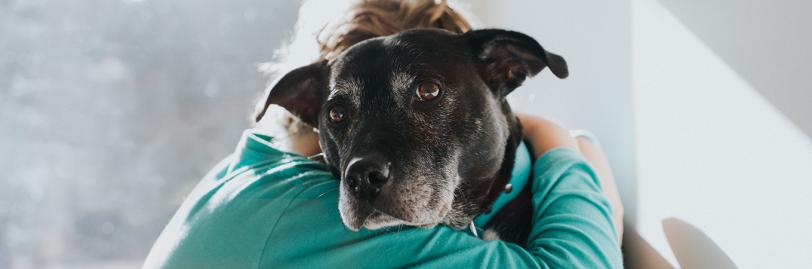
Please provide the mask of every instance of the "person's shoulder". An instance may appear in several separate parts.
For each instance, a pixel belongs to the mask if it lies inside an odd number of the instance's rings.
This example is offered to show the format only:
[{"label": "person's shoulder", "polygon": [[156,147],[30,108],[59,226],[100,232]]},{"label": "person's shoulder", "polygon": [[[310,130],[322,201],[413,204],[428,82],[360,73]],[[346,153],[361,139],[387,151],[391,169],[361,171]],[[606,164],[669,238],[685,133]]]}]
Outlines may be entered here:
[{"label": "person's shoulder", "polygon": [[[209,172],[186,198],[154,245],[146,262],[152,267],[183,268],[233,268],[256,267],[266,249],[266,244],[288,209],[313,204],[315,200],[307,197],[320,197],[312,194],[331,188],[337,188],[337,182],[328,171],[325,165],[301,156],[276,149],[268,142],[271,138],[246,132],[234,152]],[[322,199],[331,199],[322,195]],[[335,212],[335,200],[332,208]]]}]

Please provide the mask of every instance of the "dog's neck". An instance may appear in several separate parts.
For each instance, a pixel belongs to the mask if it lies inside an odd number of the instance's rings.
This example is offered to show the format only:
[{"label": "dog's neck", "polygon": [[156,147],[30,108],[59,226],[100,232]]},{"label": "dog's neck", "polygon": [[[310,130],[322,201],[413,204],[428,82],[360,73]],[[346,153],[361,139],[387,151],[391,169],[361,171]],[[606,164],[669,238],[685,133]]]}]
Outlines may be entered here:
[{"label": "dog's neck", "polygon": [[460,229],[467,227],[473,220],[477,216],[483,213],[488,213],[496,200],[505,189],[505,185],[509,183],[515,163],[516,152],[522,138],[521,126],[517,118],[507,108],[508,115],[509,134],[506,140],[505,149],[501,166],[495,174],[479,180],[477,185],[471,185],[464,187],[458,187],[456,191],[464,193],[456,193],[455,196],[460,197],[470,197],[465,201],[455,201],[453,214],[447,216],[444,222],[450,226]]},{"label": "dog's neck", "polygon": [[516,123],[511,127],[510,134],[506,142],[505,151],[502,164],[499,170],[492,180],[492,183],[486,195],[484,202],[481,207],[479,213],[485,213],[491,210],[494,203],[499,196],[504,191],[506,186],[510,181],[515,163],[517,149],[522,140],[521,130],[521,126],[517,120]]}]

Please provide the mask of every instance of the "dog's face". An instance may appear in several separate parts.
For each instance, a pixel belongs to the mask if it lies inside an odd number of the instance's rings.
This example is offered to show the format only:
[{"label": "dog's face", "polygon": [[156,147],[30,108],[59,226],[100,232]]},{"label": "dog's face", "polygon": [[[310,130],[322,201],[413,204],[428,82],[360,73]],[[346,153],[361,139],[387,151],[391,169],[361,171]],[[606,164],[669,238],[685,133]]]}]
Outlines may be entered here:
[{"label": "dog's face", "polygon": [[331,63],[320,62],[291,71],[276,83],[269,93],[266,104],[279,104],[314,126],[318,126],[321,146],[328,166],[341,179],[339,207],[342,219],[348,228],[355,230],[365,227],[371,229],[403,224],[426,227],[442,223],[459,228],[464,227],[478,213],[498,172],[503,169],[505,156],[509,138],[515,134],[517,123],[504,98],[528,76],[534,75],[548,65],[559,78],[567,76],[567,67],[562,57],[545,51],[535,40],[520,33],[498,30],[479,30],[460,35],[440,30],[421,29],[403,32],[392,36],[370,39],[352,46]]}]

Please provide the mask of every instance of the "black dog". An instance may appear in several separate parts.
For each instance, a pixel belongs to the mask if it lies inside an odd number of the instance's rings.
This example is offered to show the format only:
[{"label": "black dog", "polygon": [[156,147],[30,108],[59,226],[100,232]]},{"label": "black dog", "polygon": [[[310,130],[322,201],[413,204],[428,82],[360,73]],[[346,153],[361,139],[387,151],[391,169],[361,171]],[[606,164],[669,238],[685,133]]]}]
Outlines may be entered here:
[{"label": "black dog", "polygon": [[[419,29],[364,41],[349,48],[333,62],[319,62],[296,69],[283,76],[273,87],[257,120],[261,118],[270,103],[280,105],[320,131],[320,145],[325,155],[325,162],[337,178],[341,178],[339,208],[343,222],[350,230],[371,229],[403,224],[425,227],[443,224],[459,229],[465,228],[475,216],[486,211],[503,190],[511,175],[516,150],[521,140],[521,126],[504,98],[528,77],[536,74],[548,66],[559,79],[568,76],[567,64],[562,57],[545,51],[534,39],[521,33],[496,29],[470,31],[462,35],[436,29]],[[524,244],[530,227],[531,203],[528,185],[521,195],[497,214],[488,225],[504,240]]]}]

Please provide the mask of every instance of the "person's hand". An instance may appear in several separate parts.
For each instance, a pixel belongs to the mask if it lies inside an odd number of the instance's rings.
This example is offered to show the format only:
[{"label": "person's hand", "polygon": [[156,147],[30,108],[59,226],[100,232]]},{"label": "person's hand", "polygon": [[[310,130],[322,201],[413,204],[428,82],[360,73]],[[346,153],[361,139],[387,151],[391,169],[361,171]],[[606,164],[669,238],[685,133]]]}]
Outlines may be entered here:
[{"label": "person's hand", "polygon": [[567,148],[577,151],[579,150],[577,141],[572,136],[568,130],[549,120],[523,113],[515,113],[519,120],[522,126],[522,131],[525,138],[530,144],[535,160],[551,149],[560,147]]}]

